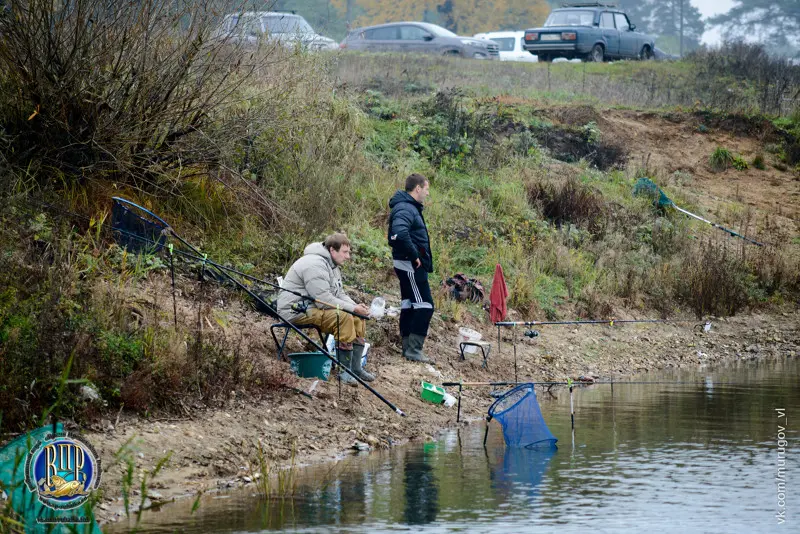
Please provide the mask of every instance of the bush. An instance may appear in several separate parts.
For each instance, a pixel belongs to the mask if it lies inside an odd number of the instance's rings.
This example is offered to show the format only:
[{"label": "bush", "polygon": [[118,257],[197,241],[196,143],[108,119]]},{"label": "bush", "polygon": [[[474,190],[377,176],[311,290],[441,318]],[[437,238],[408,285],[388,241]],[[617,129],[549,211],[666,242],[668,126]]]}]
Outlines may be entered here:
[{"label": "bush", "polygon": [[754,158],[752,162],[752,166],[757,169],[760,170],[765,170],[766,168],[765,160],[763,155],[761,154],[757,154]]},{"label": "bush", "polygon": [[715,171],[723,171],[733,166],[734,158],[730,151],[722,147],[717,147],[710,157],[709,162],[710,167]]},{"label": "bush", "polygon": [[749,167],[746,161],[741,156],[737,155],[733,157],[731,166],[737,170],[745,170]]},{"label": "bush", "polygon": [[[6,3],[7,15],[0,18],[0,131],[4,131],[3,155],[19,170],[55,169],[69,181],[92,176],[160,193],[176,191],[169,181],[170,174],[189,168],[214,164],[222,157],[215,140],[206,129],[260,64],[261,54],[248,54],[222,39],[209,39],[216,16],[210,5],[202,0],[180,3],[145,0],[133,3],[122,0],[67,0],[60,2],[34,0]],[[37,175],[41,181],[56,180],[56,173],[42,172]]]},{"label": "bush", "polygon": [[681,265],[681,275],[676,279],[677,287],[677,296],[690,306],[698,318],[708,315],[733,316],[750,302],[750,290],[751,276],[743,259],[726,242],[716,242],[709,239],[702,242],[694,253],[687,255]]},{"label": "bush", "polygon": [[526,185],[528,201],[531,206],[538,208],[545,217],[557,225],[569,223],[584,227],[594,234],[601,234],[607,223],[607,208],[601,195],[575,177],[571,177],[558,185],[551,182],[531,181]]},{"label": "bush", "polygon": [[[706,86],[713,96],[712,100],[722,107],[728,107],[728,99],[741,99],[731,81],[731,77],[752,86],[750,92],[755,96],[760,112],[779,116],[782,112],[783,97],[794,92],[800,84],[800,66],[794,65],[790,59],[770,54],[763,44],[749,43],[742,40],[737,41],[726,41],[716,48],[702,48],[689,54],[686,58],[697,67],[696,83],[699,87]],[[731,102],[731,107],[735,106],[735,102]]]}]

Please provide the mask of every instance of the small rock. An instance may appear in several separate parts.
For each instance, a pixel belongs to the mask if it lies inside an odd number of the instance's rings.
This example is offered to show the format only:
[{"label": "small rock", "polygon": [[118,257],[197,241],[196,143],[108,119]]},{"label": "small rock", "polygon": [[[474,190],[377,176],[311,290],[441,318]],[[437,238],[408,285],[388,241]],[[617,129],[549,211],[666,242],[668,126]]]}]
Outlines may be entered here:
[{"label": "small rock", "polygon": [[245,476],[241,479],[246,483],[250,483],[254,480],[249,476]]},{"label": "small rock", "polygon": [[355,441],[352,446],[353,449],[360,451],[366,451],[371,450],[371,446],[366,443],[359,441]]}]

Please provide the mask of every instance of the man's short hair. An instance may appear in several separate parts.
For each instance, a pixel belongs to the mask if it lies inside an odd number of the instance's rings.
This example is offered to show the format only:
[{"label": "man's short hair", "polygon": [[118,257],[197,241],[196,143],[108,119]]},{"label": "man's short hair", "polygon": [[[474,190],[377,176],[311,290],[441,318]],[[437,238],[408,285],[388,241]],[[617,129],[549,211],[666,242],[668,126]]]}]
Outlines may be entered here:
[{"label": "man's short hair", "polygon": [[332,248],[338,252],[343,245],[352,246],[346,234],[342,233],[335,233],[326,237],[323,243],[324,247],[329,250]]},{"label": "man's short hair", "polygon": [[418,186],[423,186],[428,180],[422,174],[413,173],[406,178],[405,187],[405,191],[410,193]]}]

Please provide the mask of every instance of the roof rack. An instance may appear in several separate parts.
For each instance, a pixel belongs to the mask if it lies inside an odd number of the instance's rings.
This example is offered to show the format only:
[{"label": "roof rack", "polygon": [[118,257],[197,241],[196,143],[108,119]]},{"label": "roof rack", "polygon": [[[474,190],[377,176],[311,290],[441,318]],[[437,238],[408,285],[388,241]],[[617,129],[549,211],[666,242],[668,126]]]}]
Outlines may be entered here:
[{"label": "roof rack", "polygon": [[615,3],[593,2],[585,2],[579,3],[570,2],[566,3],[562,3],[560,7],[611,7],[615,8],[619,6]]}]

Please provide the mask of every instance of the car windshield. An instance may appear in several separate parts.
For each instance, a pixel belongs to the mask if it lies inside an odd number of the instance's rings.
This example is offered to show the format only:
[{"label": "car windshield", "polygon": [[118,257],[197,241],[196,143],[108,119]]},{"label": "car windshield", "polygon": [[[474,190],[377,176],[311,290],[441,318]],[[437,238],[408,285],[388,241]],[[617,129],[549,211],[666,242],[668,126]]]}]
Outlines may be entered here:
[{"label": "car windshield", "polygon": [[435,35],[442,37],[458,37],[456,34],[440,26],[433,24],[428,23],[420,24],[420,25]]},{"label": "car windshield", "polygon": [[495,37],[490,39],[495,42],[499,45],[499,51],[514,51],[515,40],[516,39],[512,37],[500,38]]},{"label": "car windshield", "polygon": [[286,33],[313,33],[313,30],[303,17],[296,16],[274,16],[264,17],[267,32],[271,34]]},{"label": "car windshield", "polygon": [[559,11],[555,11],[550,14],[544,24],[544,27],[563,26],[592,26],[595,18],[595,12],[592,10],[563,10]]}]

